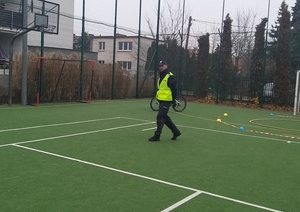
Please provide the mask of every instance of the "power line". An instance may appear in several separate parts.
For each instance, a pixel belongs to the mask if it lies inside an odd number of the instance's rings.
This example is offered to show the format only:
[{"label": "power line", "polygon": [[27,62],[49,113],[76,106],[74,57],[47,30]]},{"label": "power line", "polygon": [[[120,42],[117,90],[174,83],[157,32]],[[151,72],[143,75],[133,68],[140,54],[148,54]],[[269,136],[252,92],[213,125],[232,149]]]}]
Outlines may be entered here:
[{"label": "power line", "polygon": [[[220,23],[216,22],[203,21],[201,20],[193,19],[193,21],[207,24],[216,25],[222,25]],[[238,25],[231,25],[232,27],[241,28],[245,28],[252,29],[250,27],[246,27]]]},{"label": "power line", "polygon": [[[112,28],[114,28],[114,25],[112,24],[107,23],[91,19],[86,19],[85,22],[91,23],[98,24]],[[133,29],[126,28],[122,26],[117,26],[117,29],[129,32],[137,35],[138,33],[138,29],[137,31],[133,31],[135,30]],[[66,14],[60,13],[60,15],[65,17],[68,18],[76,20],[82,20],[82,18],[80,17],[78,17]],[[143,33],[144,36],[148,36],[152,34],[149,33],[149,34],[145,32],[146,33]]]}]

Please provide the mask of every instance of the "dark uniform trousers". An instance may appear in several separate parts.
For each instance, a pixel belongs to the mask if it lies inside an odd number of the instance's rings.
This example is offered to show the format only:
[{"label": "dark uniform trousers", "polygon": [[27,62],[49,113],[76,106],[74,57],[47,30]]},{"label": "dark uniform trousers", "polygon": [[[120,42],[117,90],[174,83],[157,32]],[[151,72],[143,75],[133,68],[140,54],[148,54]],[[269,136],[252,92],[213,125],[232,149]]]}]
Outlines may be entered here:
[{"label": "dark uniform trousers", "polygon": [[171,130],[173,134],[179,134],[180,132],[171,119],[168,115],[168,112],[171,105],[171,102],[164,102],[160,101],[159,104],[159,110],[157,114],[156,121],[157,119],[157,130],[155,131],[155,135],[156,137],[160,137],[160,135],[162,132],[162,131],[164,124]]}]

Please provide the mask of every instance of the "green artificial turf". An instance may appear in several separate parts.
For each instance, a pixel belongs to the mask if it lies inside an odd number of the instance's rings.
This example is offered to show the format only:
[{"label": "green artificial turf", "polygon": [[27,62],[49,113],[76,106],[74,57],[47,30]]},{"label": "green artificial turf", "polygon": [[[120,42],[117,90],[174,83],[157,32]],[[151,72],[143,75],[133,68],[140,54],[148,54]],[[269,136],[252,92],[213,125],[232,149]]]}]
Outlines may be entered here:
[{"label": "green artificial turf", "polygon": [[[26,106],[0,107],[1,120],[0,125],[0,211],[161,211],[183,200],[183,203],[173,207],[175,211],[300,211],[300,153],[300,133],[298,129],[300,118],[291,117],[290,113],[212,105],[188,102],[187,108],[182,112],[175,112],[171,109],[169,114],[183,134],[175,141],[171,141],[172,133],[165,126],[160,142],[148,142],[148,138],[154,134],[156,113],[149,108],[149,98],[140,100],[122,100],[100,101],[89,104],[74,103],[62,104],[43,104],[38,107]],[[184,200],[197,191],[202,193],[188,200]],[[216,122],[219,117],[223,122]],[[224,117],[224,112],[229,115]],[[245,130],[239,130],[241,126]]]}]

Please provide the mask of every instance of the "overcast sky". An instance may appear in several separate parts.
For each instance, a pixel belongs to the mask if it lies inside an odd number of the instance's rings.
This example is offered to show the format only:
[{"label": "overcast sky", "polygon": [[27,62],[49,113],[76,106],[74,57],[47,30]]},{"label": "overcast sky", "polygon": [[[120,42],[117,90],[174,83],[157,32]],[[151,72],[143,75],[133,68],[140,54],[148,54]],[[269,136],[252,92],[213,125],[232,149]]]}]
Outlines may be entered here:
[{"label": "overcast sky", "polygon": [[[203,33],[209,32],[210,33],[215,31],[220,25],[222,18],[223,0],[185,0],[185,15],[187,20],[189,14],[194,20],[191,29],[191,35],[197,36]],[[114,25],[115,9],[115,0],[86,0],[86,18],[98,22],[102,22],[105,24],[96,24],[86,23],[86,31],[96,35],[113,35],[113,28],[105,25]],[[233,21],[232,25],[237,25],[236,20],[237,13],[253,13],[256,17],[256,25],[260,22],[261,18],[267,17],[268,13],[268,6],[269,0],[225,0],[225,16],[228,12]],[[118,6],[117,25],[128,30],[128,34],[132,31],[137,32],[139,24],[139,10],[140,0],[118,0]],[[142,33],[146,35],[150,33],[146,20],[150,19],[155,30],[156,30],[157,12],[158,0],[142,0]],[[277,19],[279,8],[283,0],[270,0],[270,17],[269,28],[275,21]],[[179,2],[183,5],[184,0],[160,0],[161,4],[161,13],[167,16],[169,15],[167,4],[171,3],[175,11],[178,6]],[[75,16],[82,17],[82,8],[83,0],[75,0]],[[289,6],[289,11],[295,4],[296,0],[284,0]],[[76,33],[81,31],[81,24],[78,20],[75,24],[75,31]],[[126,31],[118,30],[118,32],[126,34]],[[186,31],[187,25],[183,27]]]}]

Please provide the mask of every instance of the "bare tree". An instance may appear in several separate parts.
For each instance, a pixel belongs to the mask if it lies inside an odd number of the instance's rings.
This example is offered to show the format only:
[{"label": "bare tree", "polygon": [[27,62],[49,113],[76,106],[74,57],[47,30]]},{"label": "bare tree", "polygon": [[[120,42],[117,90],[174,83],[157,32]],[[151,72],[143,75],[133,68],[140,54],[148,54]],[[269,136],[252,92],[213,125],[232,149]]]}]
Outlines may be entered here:
[{"label": "bare tree", "polygon": [[212,26],[211,29],[212,34],[211,32],[210,35],[210,47],[212,51],[211,53],[214,53],[216,49],[220,44],[220,26]]},{"label": "bare tree", "polygon": [[[190,10],[189,9],[185,9],[185,13],[183,14],[183,6],[182,1],[179,1],[178,4],[174,4],[174,1],[170,0],[166,1],[165,5],[162,6],[161,11],[168,11],[166,12],[160,12],[160,39],[164,41],[175,40],[177,40],[179,44],[181,41],[181,34],[183,34],[183,41],[185,40],[188,23],[188,19],[190,14]],[[154,25],[152,20],[148,17],[146,17],[146,21],[151,33],[154,39],[156,36],[156,21]],[[183,24],[185,26],[183,27],[184,31],[182,33],[182,22],[183,16],[184,14],[184,20]]]},{"label": "bare tree", "polygon": [[257,14],[256,16],[255,12],[249,11],[248,12],[242,11],[237,11],[236,21],[237,25],[233,25],[232,38],[232,52],[234,60],[234,64],[237,69],[238,73],[248,74],[249,67],[249,63],[251,56],[251,52],[253,48],[254,42],[255,26]]}]

